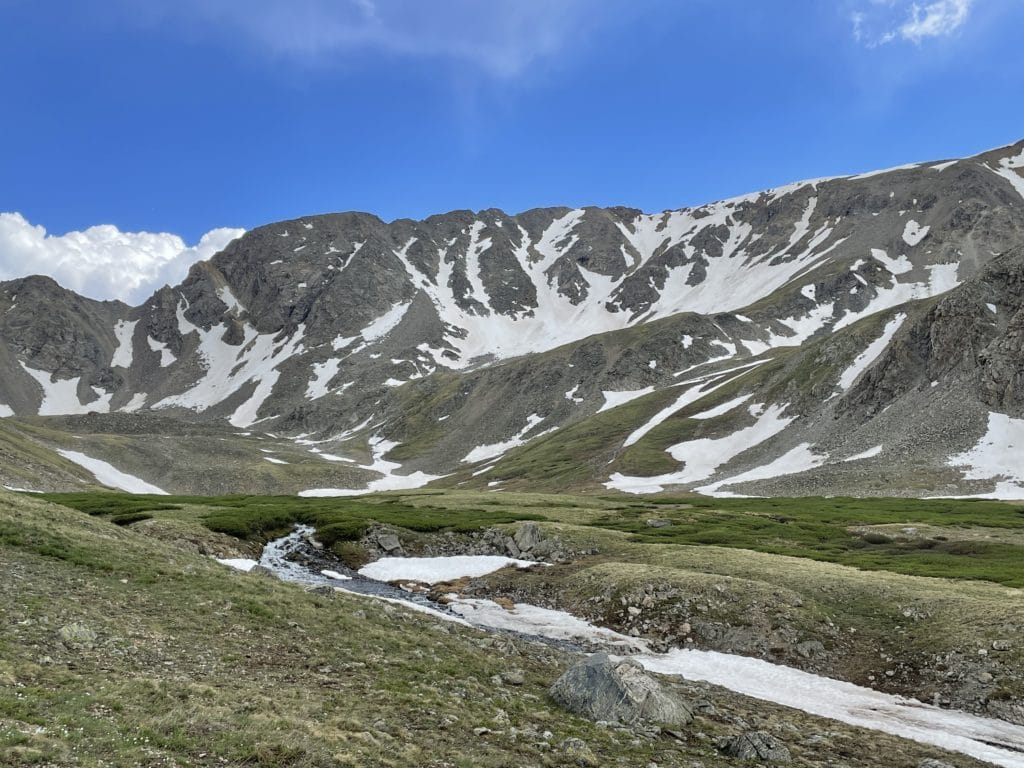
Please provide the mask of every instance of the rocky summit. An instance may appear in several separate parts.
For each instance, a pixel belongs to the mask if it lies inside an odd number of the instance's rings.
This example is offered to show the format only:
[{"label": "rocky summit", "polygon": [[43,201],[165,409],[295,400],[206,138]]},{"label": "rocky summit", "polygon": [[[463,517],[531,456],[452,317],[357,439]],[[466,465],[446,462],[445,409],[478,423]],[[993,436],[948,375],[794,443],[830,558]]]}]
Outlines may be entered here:
[{"label": "rocky summit", "polygon": [[315,216],[259,227],[192,269],[182,285],[162,288],[141,306],[92,301],[39,276],[0,283],[0,417],[0,483],[35,490],[70,490],[102,485],[143,492],[350,494],[425,485],[554,490],[604,488],[634,493],[689,489],[712,495],[746,494],[969,495],[1024,498],[1024,471],[1011,450],[1024,440],[1024,141],[971,158],[914,164],[857,176],[807,181],[694,208],[651,214],[628,208],[547,208],[511,215],[492,209],[386,223],[365,212]]}]

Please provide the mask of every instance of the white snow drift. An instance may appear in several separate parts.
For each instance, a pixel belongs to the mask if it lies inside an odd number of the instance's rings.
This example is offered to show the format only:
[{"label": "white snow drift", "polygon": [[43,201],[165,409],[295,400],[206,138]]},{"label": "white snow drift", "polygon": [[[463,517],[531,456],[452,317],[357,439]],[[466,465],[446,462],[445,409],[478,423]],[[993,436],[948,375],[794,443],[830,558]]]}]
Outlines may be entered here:
[{"label": "white snow drift", "polygon": [[948,461],[950,466],[967,468],[963,477],[968,480],[996,480],[994,491],[979,495],[986,498],[1013,500],[1024,499],[1024,419],[1017,419],[998,412],[989,412],[987,432],[973,448],[951,457]]},{"label": "white snow drift", "polygon": [[58,449],[56,453],[91,472],[99,483],[114,488],[134,494],[168,495],[166,491],[135,476],[122,471],[107,462],[90,457],[80,452]]},{"label": "white snow drift", "polygon": [[455,580],[467,577],[475,578],[483,576],[509,566],[513,566],[523,569],[535,566],[536,562],[500,556],[466,556],[430,557],[386,557],[369,564],[358,571],[360,575],[380,581],[412,581],[430,584]]}]

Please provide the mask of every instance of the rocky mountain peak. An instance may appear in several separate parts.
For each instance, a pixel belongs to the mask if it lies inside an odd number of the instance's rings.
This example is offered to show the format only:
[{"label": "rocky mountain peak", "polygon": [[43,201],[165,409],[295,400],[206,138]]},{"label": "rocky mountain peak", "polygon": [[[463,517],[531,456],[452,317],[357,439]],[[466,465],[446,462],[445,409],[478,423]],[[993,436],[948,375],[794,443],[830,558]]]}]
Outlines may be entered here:
[{"label": "rocky mountain peak", "polygon": [[[1021,404],[1020,248],[1024,231],[1024,142],[963,160],[916,164],[874,173],[802,182],[701,206],[650,214],[629,208],[540,208],[513,215],[492,208],[385,222],[371,214],[354,212],[312,216],[257,227],[192,269],[181,285],[163,288],[138,308],[83,299],[42,277],[0,283],[0,404],[18,416],[116,411],[251,428],[255,423],[303,438],[362,444],[350,458],[368,472],[400,477],[451,474],[488,457],[498,462],[582,429],[622,420],[600,449],[577,458],[591,482],[633,476],[632,487],[693,487],[734,467],[737,476],[807,445],[794,464],[815,489],[833,487],[853,467],[823,469],[824,459],[889,431],[915,432],[906,415],[925,406],[937,414],[958,405],[960,437],[932,428],[914,447],[946,482],[948,461],[981,431],[991,411],[1018,418]],[[756,442],[752,451],[728,455],[702,475],[684,446],[696,440],[718,445],[729,433]],[[705,420],[685,416],[719,391],[750,400]]]}]

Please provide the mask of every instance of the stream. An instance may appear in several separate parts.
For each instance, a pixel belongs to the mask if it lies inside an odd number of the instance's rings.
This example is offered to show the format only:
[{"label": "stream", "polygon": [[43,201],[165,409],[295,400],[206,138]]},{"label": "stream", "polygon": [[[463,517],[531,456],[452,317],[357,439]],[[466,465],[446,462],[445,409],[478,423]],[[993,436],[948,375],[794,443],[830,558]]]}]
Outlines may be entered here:
[{"label": "stream", "polygon": [[[306,540],[315,529],[299,525],[292,533],[267,544],[258,562],[283,580],[308,585],[327,585],[344,591],[394,603],[450,621],[490,631],[508,632],[575,650],[598,648],[634,659],[650,671],[710,683],[744,695],[868,729],[879,731],[960,753],[1006,768],[1024,768],[1024,727],[1004,721],[941,708],[745,656],[678,648],[655,654],[642,641],[589,623],[565,612],[519,603],[510,610],[490,600],[452,598],[447,605],[337,566],[324,556],[322,568],[316,569],[295,560],[296,553],[314,563],[320,555],[310,551]],[[256,561],[221,561],[247,571]]]}]

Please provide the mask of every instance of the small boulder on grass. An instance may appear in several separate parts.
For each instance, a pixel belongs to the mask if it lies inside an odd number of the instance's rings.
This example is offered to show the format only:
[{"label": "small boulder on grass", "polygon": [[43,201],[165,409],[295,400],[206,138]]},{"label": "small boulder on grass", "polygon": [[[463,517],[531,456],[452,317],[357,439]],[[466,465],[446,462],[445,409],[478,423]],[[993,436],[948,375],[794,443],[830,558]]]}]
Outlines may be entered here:
[{"label": "small boulder on grass", "polygon": [[597,768],[600,764],[599,760],[587,744],[582,740],[578,738],[568,738],[562,742],[560,746],[561,752],[576,765],[586,768]]},{"label": "small boulder on grass", "polygon": [[276,573],[271,569],[263,565],[257,564],[251,568],[248,572],[250,575],[273,579],[277,579],[278,577]]},{"label": "small boulder on grass", "polygon": [[595,721],[615,722],[630,725],[642,722],[677,726],[689,723],[693,718],[691,706],[679,696],[665,689],[658,680],[649,674],[637,663],[627,659],[615,662],[605,653],[598,653],[580,661],[563,674],[550,689],[550,694],[556,703],[574,714]]},{"label": "small boulder on grass", "polygon": [[98,637],[97,633],[85,625],[77,622],[60,627],[57,633],[59,640],[68,648],[73,650],[92,649],[96,644]]},{"label": "small boulder on grass", "polygon": [[773,736],[763,731],[749,731],[725,740],[720,746],[723,753],[733,758],[748,760],[758,760],[764,762],[789,763],[791,759],[791,754],[784,744]]}]

